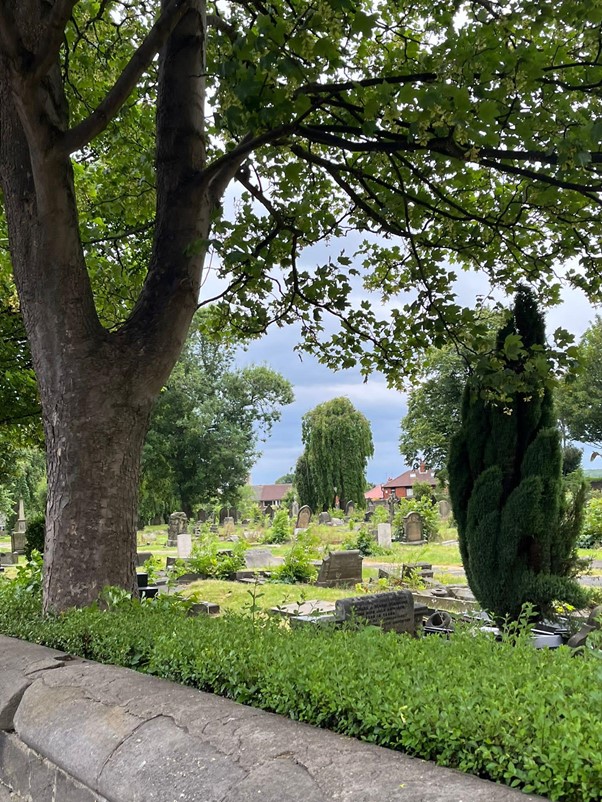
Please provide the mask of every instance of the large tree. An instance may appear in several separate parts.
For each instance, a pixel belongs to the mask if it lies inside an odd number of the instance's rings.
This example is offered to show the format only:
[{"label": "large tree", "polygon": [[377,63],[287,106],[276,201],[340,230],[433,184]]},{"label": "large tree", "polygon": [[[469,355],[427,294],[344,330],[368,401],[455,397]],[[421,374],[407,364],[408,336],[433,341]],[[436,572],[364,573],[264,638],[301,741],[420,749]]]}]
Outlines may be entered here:
[{"label": "large tree", "polygon": [[423,374],[408,394],[408,410],[401,422],[401,432],[399,444],[401,454],[409,464],[423,461],[439,473],[445,468],[452,436],[459,426],[461,417],[461,401],[468,374],[469,361],[452,346],[448,346],[442,349],[432,349],[427,356],[423,368]]},{"label": "large tree", "polygon": [[144,520],[181,508],[191,516],[196,506],[221,499],[225,503],[234,505],[252,467],[258,456],[258,441],[268,436],[274,423],[279,420],[281,407],[294,401],[290,383],[279,374],[265,366],[252,365],[239,370],[234,367],[234,349],[223,344],[209,341],[199,331],[194,331],[189,338],[181,356],[159,397],[152,414],[150,427],[143,450],[140,510]]},{"label": "large tree", "polygon": [[570,374],[561,386],[558,396],[558,412],[567,435],[572,439],[583,443],[587,443],[602,449],[602,318],[598,316],[584,334],[580,342],[578,351],[579,357],[576,370]]},{"label": "large tree", "polygon": [[[230,325],[261,331],[270,323],[301,319],[307,343],[330,365],[380,366],[396,380],[409,371],[428,342],[440,345],[472,324],[474,315],[456,300],[454,263],[481,268],[504,289],[526,274],[552,301],[557,293],[556,268],[576,255],[582,264],[568,268],[569,277],[598,298],[601,80],[600,8],[584,3],[485,2],[336,0],[241,0],[207,5],[199,0],[0,0],[0,182],[13,270],[40,390],[48,457],[47,547],[45,554],[45,608],[57,610],[94,599],[104,583],[134,588],[135,527],[140,451],[154,401],[177,358],[197,303],[208,249],[229,285],[222,295]],[[298,258],[303,248],[354,229],[370,234],[363,249],[370,284],[389,299],[400,291],[411,291],[387,319],[366,303],[352,310],[352,281],[357,272],[348,255],[335,256],[313,269]],[[321,339],[325,311],[343,320],[326,347]],[[226,189],[235,180],[241,191],[236,203],[221,204]]]},{"label": "large tree", "polygon": [[332,508],[337,498],[343,509],[350,500],[360,507],[365,507],[366,468],[368,459],[373,455],[373,444],[370,424],[363,414],[356,410],[348,398],[340,397],[319,405],[304,415],[302,421],[302,440],[305,447],[302,455],[297,462],[295,482],[301,503],[307,504],[315,510]]},{"label": "large tree", "polygon": [[[466,384],[462,410],[462,426],[452,441],[449,462],[450,495],[458,530],[460,551],[469,584],[479,602],[498,619],[519,617],[523,604],[530,603],[540,612],[549,612],[554,599],[582,605],[586,597],[570,577],[574,566],[577,529],[573,522],[578,516],[568,514],[562,479],[562,452],[550,389],[537,373],[531,370],[530,354],[545,359],[545,335],[544,322],[531,293],[523,288],[517,294],[513,316],[498,336],[498,352],[504,373],[521,373],[530,389],[516,393],[504,402],[487,399],[476,377]],[[583,490],[578,501],[583,504]]]}]

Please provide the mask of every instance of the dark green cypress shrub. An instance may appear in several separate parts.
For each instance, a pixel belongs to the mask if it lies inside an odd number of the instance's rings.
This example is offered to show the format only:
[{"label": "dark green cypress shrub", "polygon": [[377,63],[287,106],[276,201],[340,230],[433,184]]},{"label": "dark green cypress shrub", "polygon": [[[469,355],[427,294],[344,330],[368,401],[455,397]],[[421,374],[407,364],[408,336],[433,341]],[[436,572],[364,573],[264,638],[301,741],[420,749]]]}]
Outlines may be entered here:
[{"label": "dark green cypress shrub", "polygon": [[[573,571],[582,493],[574,493],[570,501],[565,500],[562,476],[562,453],[559,434],[554,415],[552,396],[544,377],[531,370],[530,358],[540,356],[546,347],[544,322],[530,291],[523,288],[518,291],[511,320],[498,334],[497,349],[502,371],[507,375],[518,374],[531,385],[504,402],[488,400],[483,388],[474,383],[467,385],[463,402],[461,429],[452,441],[448,466],[451,502],[458,527],[460,551],[469,584],[479,602],[498,619],[518,617],[524,604],[531,602],[539,613],[548,612],[554,599],[581,607],[585,602],[585,592],[570,578]],[[508,356],[506,337],[519,334],[523,347]]]},{"label": "dark green cypress shrub", "polygon": [[45,531],[45,515],[42,514],[32,518],[28,523],[26,529],[26,535],[25,554],[28,560],[31,559],[32,550],[37,550],[41,555],[44,551]]}]

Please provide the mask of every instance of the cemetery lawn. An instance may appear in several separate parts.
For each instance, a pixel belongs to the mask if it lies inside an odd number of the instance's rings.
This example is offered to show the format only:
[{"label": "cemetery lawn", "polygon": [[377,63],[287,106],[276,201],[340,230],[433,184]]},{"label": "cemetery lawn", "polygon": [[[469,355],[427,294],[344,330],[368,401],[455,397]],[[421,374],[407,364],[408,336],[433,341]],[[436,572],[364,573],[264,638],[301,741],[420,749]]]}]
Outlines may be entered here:
[{"label": "cemetery lawn", "polygon": [[200,601],[214,602],[220,605],[221,611],[240,612],[251,611],[254,594],[256,608],[267,611],[271,608],[291,604],[300,604],[308,600],[336,601],[338,599],[356,595],[360,592],[352,588],[321,588],[314,585],[276,583],[270,582],[260,585],[241,583],[222,580],[205,580],[192,583],[182,590],[182,595]]}]

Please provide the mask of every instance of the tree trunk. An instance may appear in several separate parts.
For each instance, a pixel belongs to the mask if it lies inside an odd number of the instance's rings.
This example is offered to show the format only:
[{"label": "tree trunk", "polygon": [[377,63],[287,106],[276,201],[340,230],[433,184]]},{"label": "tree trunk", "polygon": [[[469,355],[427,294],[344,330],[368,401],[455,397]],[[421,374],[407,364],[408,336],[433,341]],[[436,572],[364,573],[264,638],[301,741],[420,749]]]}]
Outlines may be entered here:
[{"label": "tree trunk", "polygon": [[[146,281],[133,312],[118,331],[108,332],[99,322],[81,240],[68,142],[77,142],[77,151],[87,143],[79,126],[70,130],[68,109],[59,60],[60,34],[73,3],[48,3],[43,0],[10,0],[0,3],[0,183],[7,220],[12,264],[41,396],[47,451],[48,481],[44,591],[44,610],[55,612],[93,602],[106,584],[134,591],[138,486],[141,450],[153,402],[178,357],[198,301],[205,249],[212,211],[220,197],[199,177],[205,165],[204,136],[204,74],[205,0],[161,2],[167,16],[174,8],[173,25],[161,47],[157,112],[157,203],[154,245]],[[93,115],[82,123],[92,138],[100,132]],[[38,76],[31,70],[37,58],[44,67]],[[105,119],[104,124],[120,110],[116,104]]]},{"label": "tree trunk", "polygon": [[[151,401],[136,399],[129,382],[118,374],[97,370],[98,365],[80,366],[63,380],[66,391],[51,421],[46,417],[45,425],[47,445],[48,493],[46,528],[44,591],[44,609],[56,611],[92,603],[107,584],[136,592],[135,566],[138,486],[141,450],[149,420]],[[69,385],[86,389],[69,391]],[[76,375],[77,382],[70,381]]]}]

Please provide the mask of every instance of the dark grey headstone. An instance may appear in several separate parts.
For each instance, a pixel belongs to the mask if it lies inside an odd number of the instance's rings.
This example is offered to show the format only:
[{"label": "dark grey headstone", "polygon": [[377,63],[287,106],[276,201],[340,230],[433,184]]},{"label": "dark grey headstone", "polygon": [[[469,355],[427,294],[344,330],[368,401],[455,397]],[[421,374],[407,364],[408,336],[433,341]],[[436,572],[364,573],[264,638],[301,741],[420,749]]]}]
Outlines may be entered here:
[{"label": "dark grey headstone", "polygon": [[177,547],[177,539],[178,535],[183,534],[187,532],[187,523],[188,519],[186,514],[183,512],[174,512],[169,517],[168,534],[167,547]]},{"label": "dark grey headstone", "polygon": [[347,502],[345,509],[345,513],[348,517],[349,516],[353,515],[355,511],[355,503],[351,500]]},{"label": "dark grey headstone", "polygon": [[327,524],[331,522],[331,518],[330,514],[326,511],[319,513],[318,520],[319,524]]},{"label": "dark grey headstone", "polygon": [[217,615],[220,611],[220,607],[217,603],[205,602],[195,602],[187,609],[187,615],[192,617],[200,615]]},{"label": "dark grey headstone", "polygon": [[317,580],[316,585],[323,587],[330,587],[354,585],[362,581],[362,554],[357,550],[343,551],[331,552],[322,562]]},{"label": "dark grey headstone", "polygon": [[137,552],[137,567],[143,566],[145,562],[153,556],[152,552]]},{"label": "dark grey headstone", "polygon": [[407,590],[401,590],[392,592],[369,594],[347,599],[337,600],[335,604],[336,617],[340,621],[347,621],[355,618],[368,624],[378,626],[387,631],[415,633],[414,601],[411,592]]}]

